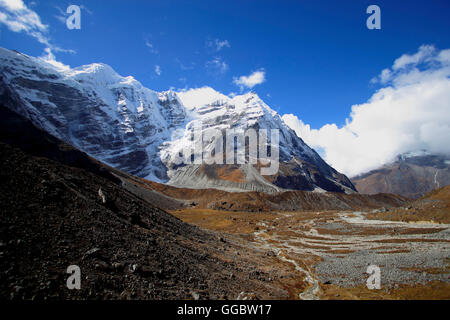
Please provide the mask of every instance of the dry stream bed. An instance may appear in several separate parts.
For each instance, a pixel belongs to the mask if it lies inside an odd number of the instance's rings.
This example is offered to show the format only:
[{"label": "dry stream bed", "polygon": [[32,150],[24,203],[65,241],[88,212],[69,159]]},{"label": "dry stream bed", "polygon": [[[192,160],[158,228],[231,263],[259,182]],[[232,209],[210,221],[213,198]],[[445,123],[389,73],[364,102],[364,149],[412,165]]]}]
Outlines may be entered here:
[{"label": "dry stream bed", "polygon": [[[186,209],[171,212],[186,222],[198,225],[203,228],[218,231],[232,238],[244,251],[246,247],[264,252],[267,257],[267,268],[277,268],[275,261],[290,266],[291,273],[282,275],[276,280],[289,292],[289,298],[296,299],[450,299],[450,225],[446,224],[396,222],[366,219],[367,212],[339,212],[335,211],[315,212],[279,212],[263,213],[231,212],[196,209]],[[377,265],[381,271],[381,290],[369,290],[365,285],[369,276],[366,272],[369,265]]]}]

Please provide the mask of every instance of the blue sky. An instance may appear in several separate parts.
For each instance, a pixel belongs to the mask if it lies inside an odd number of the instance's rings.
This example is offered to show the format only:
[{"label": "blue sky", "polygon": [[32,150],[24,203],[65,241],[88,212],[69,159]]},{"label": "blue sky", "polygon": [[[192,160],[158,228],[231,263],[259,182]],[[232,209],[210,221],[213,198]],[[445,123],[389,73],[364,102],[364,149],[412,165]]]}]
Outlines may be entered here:
[{"label": "blue sky", "polygon": [[[450,48],[450,1],[352,1],[348,0],[334,1],[221,1],[159,1],[117,0],[101,1],[23,0],[24,4],[38,15],[47,29],[45,33],[55,50],[56,59],[73,67],[94,62],[103,62],[110,65],[122,76],[131,75],[148,87],[160,91],[173,87],[178,89],[210,86],[224,94],[239,93],[241,89],[232,80],[256,71],[264,72],[265,81],[251,88],[274,109],[281,114],[293,113],[316,129],[330,122],[343,126],[353,105],[366,102],[380,86],[369,81],[384,69],[392,66],[395,59],[406,53],[414,53],[422,44],[430,44],[441,49]],[[41,56],[46,46],[24,32],[13,32],[4,24],[0,24],[0,46],[15,49],[33,56]],[[68,30],[62,18],[69,4],[82,5],[81,30]],[[381,9],[381,30],[367,30],[366,25],[366,7],[376,3]],[[19,0],[0,0],[14,2]]]}]

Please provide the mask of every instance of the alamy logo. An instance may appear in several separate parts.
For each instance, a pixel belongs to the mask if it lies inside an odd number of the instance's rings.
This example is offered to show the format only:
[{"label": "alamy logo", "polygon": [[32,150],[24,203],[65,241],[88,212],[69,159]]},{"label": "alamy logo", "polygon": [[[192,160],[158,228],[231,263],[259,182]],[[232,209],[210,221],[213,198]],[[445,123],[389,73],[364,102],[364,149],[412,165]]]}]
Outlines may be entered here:
[{"label": "alamy logo", "polygon": [[379,267],[375,265],[369,265],[367,268],[366,273],[370,274],[369,278],[367,280],[366,284],[368,289],[371,290],[376,289],[380,289],[381,287],[381,271]]},{"label": "alamy logo", "polygon": [[81,10],[79,6],[77,5],[71,5],[67,8],[66,13],[71,15],[66,19],[66,25],[69,30],[77,29],[81,29]]},{"label": "alamy logo", "polygon": [[197,121],[193,125],[189,134],[188,140],[184,142],[182,152],[171,155],[171,162],[176,165],[185,164],[244,164],[259,165],[261,175],[273,175],[277,173],[279,168],[279,129],[270,129],[270,140],[268,136],[269,130],[265,129],[258,129],[249,128],[245,130],[239,129],[232,129],[220,130],[216,128],[207,128],[202,131],[203,125],[201,121]]},{"label": "alamy logo", "polygon": [[381,10],[379,6],[375,5],[371,5],[367,8],[366,12],[367,14],[371,14],[368,18],[366,22],[366,25],[369,30],[377,29],[381,29]]},{"label": "alamy logo", "polygon": [[77,290],[81,289],[81,271],[79,266],[75,265],[70,265],[67,269],[67,274],[71,274],[68,278],[66,284],[68,289],[73,290],[73,289],[77,289]]}]

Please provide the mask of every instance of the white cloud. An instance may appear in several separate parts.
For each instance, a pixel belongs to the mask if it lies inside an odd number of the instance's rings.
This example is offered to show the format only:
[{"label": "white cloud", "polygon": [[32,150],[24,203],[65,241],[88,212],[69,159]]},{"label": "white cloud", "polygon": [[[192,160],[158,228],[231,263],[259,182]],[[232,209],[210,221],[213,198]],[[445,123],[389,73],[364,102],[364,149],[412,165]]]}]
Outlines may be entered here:
[{"label": "white cloud", "polygon": [[229,48],[231,47],[229,41],[227,40],[223,40],[215,39],[213,40],[207,40],[206,43],[206,47],[211,48],[218,52],[219,51],[226,47]]},{"label": "white cloud", "polygon": [[154,46],[149,40],[145,40],[145,46],[149,48],[151,50],[149,51],[155,54],[158,54],[158,50],[156,50]]},{"label": "white cloud", "polygon": [[416,83],[420,81],[431,80],[431,78],[441,78],[448,70],[448,66],[450,59],[450,49],[439,51],[433,46],[429,45],[422,45],[415,54],[404,54],[395,60],[392,68],[387,68],[382,71],[379,76],[373,79],[374,83],[378,82],[382,84],[390,84],[396,86],[402,86]]},{"label": "white cloud", "polygon": [[9,30],[19,33],[24,33],[34,38],[40,43],[45,45],[44,56],[42,58],[48,62],[51,62],[63,68],[64,64],[57,62],[52,51],[57,52],[75,53],[75,51],[61,48],[52,44],[48,35],[49,27],[42,23],[41,19],[37,13],[26,6],[22,0],[0,0],[0,23],[6,25]]},{"label": "white cloud", "polygon": [[235,77],[233,80],[233,83],[241,87],[241,92],[245,87],[249,88],[253,88],[254,86],[262,83],[265,82],[265,72],[263,69],[256,71],[251,74],[248,76],[241,76],[238,78]]},{"label": "white cloud", "polygon": [[67,18],[69,15],[66,11],[62,10],[59,6],[55,6],[55,9],[58,11],[59,15],[54,15],[55,18],[63,24],[66,25],[66,22]]},{"label": "white cloud", "polygon": [[381,72],[380,77],[380,79],[382,83],[384,83],[388,82],[391,76],[391,71],[389,69],[385,69]]},{"label": "white cloud", "polygon": [[155,73],[159,76],[160,76],[162,72],[160,66],[159,65],[155,65]]},{"label": "white cloud", "polygon": [[7,9],[12,11],[21,10],[25,9],[25,6],[22,0],[1,0],[0,3],[3,3],[4,5]]},{"label": "white cloud", "polygon": [[328,124],[319,129],[313,129],[293,115],[284,115],[283,120],[307,143],[312,147],[322,150],[325,160],[339,171],[352,176],[374,169],[393,160],[396,155],[406,152],[424,150],[434,153],[450,154],[450,49],[439,51],[431,46],[421,46],[416,54],[408,55],[403,55],[395,61],[393,67],[383,70],[379,78],[384,80],[387,85],[376,92],[366,103],[352,106],[350,118],[346,120],[346,126],[339,127],[335,124]]},{"label": "white cloud", "polygon": [[184,105],[189,109],[209,104],[218,100],[222,100],[226,101],[230,98],[218,92],[210,87],[206,86],[205,87],[189,89],[190,90],[183,90],[177,93],[178,96]]},{"label": "white cloud", "polygon": [[0,0],[0,8],[2,9],[0,12],[0,22],[7,26],[10,31],[17,32],[23,32],[33,37],[41,43],[47,45],[50,43],[46,35],[48,31],[48,26],[43,24],[38,14],[25,5],[22,0]]},{"label": "white cloud", "polygon": [[205,65],[208,70],[213,73],[219,74],[223,74],[227,72],[229,68],[227,64],[223,59],[219,57],[215,57],[215,58],[209,61],[207,61]]},{"label": "white cloud", "polygon": [[175,58],[175,62],[179,65],[182,70],[190,70],[194,69],[195,65],[194,61],[193,63],[192,61],[189,65],[185,65],[179,58]]},{"label": "white cloud", "polygon": [[418,64],[419,62],[423,62],[433,57],[435,50],[434,46],[428,45],[423,45],[419,48],[418,52],[412,55],[406,54],[403,55],[397,59],[396,59],[392,68],[394,70],[396,70],[404,68],[410,65]]},{"label": "white cloud", "polygon": [[70,70],[70,66],[64,64],[56,60],[56,58],[52,52],[50,48],[45,48],[44,50],[45,54],[40,57],[39,58],[52,65],[58,69],[62,71],[65,71]]}]

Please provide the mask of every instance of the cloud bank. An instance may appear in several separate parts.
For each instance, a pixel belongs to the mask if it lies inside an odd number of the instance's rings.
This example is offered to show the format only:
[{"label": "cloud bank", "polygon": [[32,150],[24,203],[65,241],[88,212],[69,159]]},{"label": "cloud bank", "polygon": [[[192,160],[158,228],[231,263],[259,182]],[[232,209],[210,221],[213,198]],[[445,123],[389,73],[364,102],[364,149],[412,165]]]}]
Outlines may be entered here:
[{"label": "cloud bank", "polygon": [[231,46],[228,40],[225,40],[215,39],[213,40],[207,40],[206,43],[206,47],[209,48],[213,48],[216,52],[220,51],[224,48],[230,48]]},{"label": "cloud bank", "polygon": [[241,88],[241,91],[246,87],[251,89],[252,88],[257,85],[262,83],[265,82],[265,71],[262,69],[252,73],[248,76],[241,76],[238,78],[235,77],[232,82],[237,85]]},{"label": "cloud bank", "polygon": [[0,22],[7,26],[10,31],[17,32],[23,32],[33,37],[41,43],[48,45],[49,41],[47,36],[48,26],[43,24],[38,14],[25,5],[22,0],[0,0]]},{"label": "cloud bank", "polygon": [[40,57],[46,61],[53,64],[58,67],[63,68],[68,68],[65,65],[57,61],[53,53],[54,52],[62,52],[75,53],[75,51],[64,49],[54,45],[51,41],[48,35],[49,31],[48,25],[43,24],[38,14],[34,11],[26,6],[22,0],[0,0],[0,24],[4,24],[10,31],[18,33],[24,33],[32,37],[42,44],[46,46],[43,56]]},{"label": "cloud bank", "polygon": [[432,45],[422,45],[415,54],[405,54],[395,60],[393,66],[384,70],[370,82],[384,85],[365,103],[352,106],[352,110],[345,126],[339,127],[335,124],[328,124],[319,129],[313,129],[292,114],[284,115],[283,120],[307,143],[312,147],[317,149],[328,163],[338,170],[350,176],[354,176],[379,167],[393,160],[398,154],[423,150],[440,154],[450,154],[450,49],[438,50]]}]

